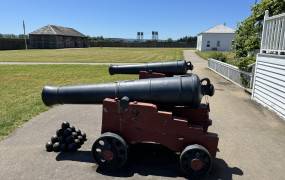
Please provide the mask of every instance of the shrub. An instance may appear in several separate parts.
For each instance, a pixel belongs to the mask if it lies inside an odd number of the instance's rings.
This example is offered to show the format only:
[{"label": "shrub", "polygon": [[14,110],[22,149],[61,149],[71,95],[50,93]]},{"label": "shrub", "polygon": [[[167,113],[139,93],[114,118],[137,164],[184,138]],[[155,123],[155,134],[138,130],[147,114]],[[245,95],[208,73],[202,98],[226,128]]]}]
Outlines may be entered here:
[{"label": "shrub", "polygon": [[208,56],[211,58],[224,62],[226,62],[227,58],[226,55],[222,54],[224,53],[218,52],[213,52]]},{"label": "shrub", "polygon": [[[247,67],[251,64],[255,62],[255,57],[251,56],[252,57],[247,57],[241,58],[239,59],[238,68],[243,71],[250,72],[252,71],[252,67]],[[244,87],[249,88],[250,86],[250,80],[247,75],[241,74],[241,80]]]},{"label": "shrub", "polygon": [[238,65],[239,69],[247,72],[251,72],[251,67],[248,67],[249,65],[255,62],[255,57],[251,56],[252,57],[244,57],[239,59],[239,61]]}]

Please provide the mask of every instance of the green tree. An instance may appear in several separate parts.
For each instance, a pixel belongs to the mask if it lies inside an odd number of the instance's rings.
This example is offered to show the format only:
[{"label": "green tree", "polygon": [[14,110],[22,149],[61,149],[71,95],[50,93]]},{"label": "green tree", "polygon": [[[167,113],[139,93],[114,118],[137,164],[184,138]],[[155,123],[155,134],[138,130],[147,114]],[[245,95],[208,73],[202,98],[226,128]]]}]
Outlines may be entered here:
[{"label": "green tree", "polygon": [[168,42],[173,42],[172,38],[168,38],[167,41]]},{"label": "green tree", "polygon": [[184,37],[183,37],[177,40],[177,42],[185,42],[191,44],[192,43],[196,43],[197,42],[197,38],[195,35],[194,37],[190,36],[186,36]]},{"label": "green tree", "polygon": [[20,34],[19,33],[18,38],[23,39],[25,38],[28,39],[28,35]]},{"label": "green tree", "polygon": [[261,0],[261,2],[253,6],[251,11],[252,11],[251,15],[238,25],[238,26],[234,40],[234,47],[236,51],[236,56],[239,57],[245,57],[249,54],[248,53],[260,48],[260,41],[261,37],[262,29],[263,18],[266,10],[270,10],[269,11],[270,16],[280,14],[284,12],[285,12],[285,1],[283,0]]}]

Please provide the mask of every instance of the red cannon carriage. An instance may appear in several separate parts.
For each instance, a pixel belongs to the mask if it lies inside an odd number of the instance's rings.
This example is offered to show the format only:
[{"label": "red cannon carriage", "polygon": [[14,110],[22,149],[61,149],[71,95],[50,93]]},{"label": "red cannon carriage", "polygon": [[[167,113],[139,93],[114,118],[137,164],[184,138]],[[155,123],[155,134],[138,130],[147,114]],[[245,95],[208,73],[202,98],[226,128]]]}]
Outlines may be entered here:
[{"label": "red cannon carriage", "polygon": [[133,101],[129,102],[128,98],[116,99],[112,99],[106,98],[103,102],[103,106],[102,133],[101,137],[97,139],[92,148],[92,152],[97,163],[104,168],[112,169],[122,167],[126,162],[128,155],[128,145],[139,143],[158,143],[177,153],[180,153],[180,164],[181,168],[186,174],[197,177],[205,174],[211,169],[212,159],[216,156],[218,141],[218,134],[207,132],[208,128],[212,123],[209,117],[209,105],[202,104],[199,108],[179,107],[171,107],[172,111],[163,110],[154,104]]}]

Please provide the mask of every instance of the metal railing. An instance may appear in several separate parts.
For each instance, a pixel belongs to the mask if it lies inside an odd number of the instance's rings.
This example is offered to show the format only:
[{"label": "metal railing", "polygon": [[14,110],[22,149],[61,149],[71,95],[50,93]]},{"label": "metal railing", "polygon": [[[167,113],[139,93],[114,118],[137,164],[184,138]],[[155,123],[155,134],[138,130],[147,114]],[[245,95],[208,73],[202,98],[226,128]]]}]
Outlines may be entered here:
[{"label": "metal railing", "polygon": [[[252,88],[253,78],[253,74],[255,73],[251,73],[239,70],[238,67],[213,59],[208,59],[208,68],[212,70],[225,78],[241,87],[246,88]],[[255,67],[251,68],[254,69],[254,68]]]},{"label": "metal railing", "polygon": [[284,42],[285,36],[285,13],[269,17],[269,13],[268,9],[265,13],[263,26],[262,37],[260,53],[266,53],[280,55],[285,55],[285,40]]}]

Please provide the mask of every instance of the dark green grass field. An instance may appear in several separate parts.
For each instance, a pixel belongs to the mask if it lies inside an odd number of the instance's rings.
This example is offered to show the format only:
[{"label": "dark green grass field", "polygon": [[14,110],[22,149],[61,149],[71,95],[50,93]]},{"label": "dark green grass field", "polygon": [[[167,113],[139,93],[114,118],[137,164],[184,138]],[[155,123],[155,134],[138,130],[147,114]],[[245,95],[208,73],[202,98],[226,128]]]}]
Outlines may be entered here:
[{"label": "dark green grass field", "polygon": [[109,48],[103,47],[105,48],[92,48],[54,49],[45,49],[23,50],[10,50],[0,51],[0,61],[5,62],[68,62],[105,63],[134,62],[132,63],[141,62],[150,62],[166,60],[175,60],[183,58],[183,48]]},{"label": "dark green grass field", "polygon": [[119,80],[136,78],[135,76],[127,75],[120,75],[110,76],[108,73],[108,66],[74,65],[0,65],[0,139],[6,136],[16,128],[20,126],[34,116],[48,109],[48,108],[44,106],[41,100],[41,91],[43,86],[48,84],[51,85],[62,85],[94,83],[101,83]]}]

